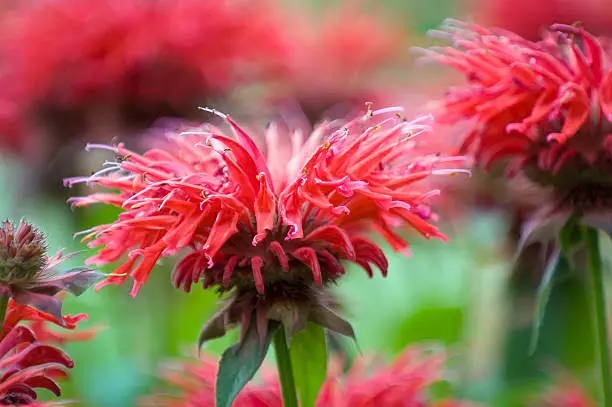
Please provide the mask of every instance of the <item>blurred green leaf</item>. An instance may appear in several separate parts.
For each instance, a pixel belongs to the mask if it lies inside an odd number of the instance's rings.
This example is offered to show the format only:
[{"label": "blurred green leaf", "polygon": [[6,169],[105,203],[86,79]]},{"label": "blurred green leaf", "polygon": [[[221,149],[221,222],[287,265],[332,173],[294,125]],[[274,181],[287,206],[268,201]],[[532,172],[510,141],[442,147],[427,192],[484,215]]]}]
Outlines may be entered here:
[{"label": "blurred green leaf", "polygon": [[230,407],[239,393],[244,387],[253,377],[263,362],[268,350],[274,330],[278,327],[278,324],[269,324],[267,335],[261,338],[257,331],[255,322],[252,322],[249,327],[242,343],[238,343],[227,349],[223,354],[220,361],[216,385],[216,407]]},{"label": "blurred green leaf", "polygon": [[401,351],[407,343],[413,343],[421,341],[438,340],[448,344],[458,343],[461,340],[464,323],[464,313],[462,309],[450,307],[441,307],[434,305],[419,310],[401,322],[400,326],[397,328],[395,338],[395,350]]},{"label": "blurred green leaf", "polygon": [[537,346],[541,327],[544,318],[546,307],[547,306],[557,273],[558,269],[564,265],[558,248],[551,256],[546,267],[538,288],[535,314],[533,322],[531,344],[530,342],[529,352],[532,356],[534,354]]},{"label": "blurred green leaf", "polygon": [[327,366],[327,351],[325,333],[323,328],[316,324],[309,322],[304,329],[300,331],[292,337],[290,345],[290,353],[292,362],[295,381],[301,403],[301,407],[310,407],[314,406],[320,390],[326,378]]}]

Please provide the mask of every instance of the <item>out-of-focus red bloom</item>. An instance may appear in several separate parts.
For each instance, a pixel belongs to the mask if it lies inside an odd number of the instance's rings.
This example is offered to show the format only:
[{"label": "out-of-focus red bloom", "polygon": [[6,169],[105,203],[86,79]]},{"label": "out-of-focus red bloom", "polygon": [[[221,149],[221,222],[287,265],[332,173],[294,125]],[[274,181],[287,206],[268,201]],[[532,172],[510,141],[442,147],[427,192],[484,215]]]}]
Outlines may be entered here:
[{"label": "out-of-focus red bloom", "polygon": [[43,234],[31,225],[22,220],[18,226],[12,224],[7,220],[0,224],[0,296],[12,298],[25,305],[31,305],[45,312],[52,314],[58,321],[62,319],[61,308],[62,304],[60,299],[54,295],[64,290],[79,295],[101,277],[101,273],[87,268],[76,268],[64,273],[57,272],[57,266],[73,255],[64,256],[62,251],[51,257],[47,256],[45,239]]},{"label": "out-of-focus red bloom", "polygon": [[59,349],[44,343],[36,336],[36,332],[25,325],[18,323],[20,319],[27,319],[41,321],[49,321],[72,329],[83,316],[70,317],[66,316],[63,323],[55,319],[52,315],[46,314],[32,308],[10,301],[0,336],[0,405],[35,405],[37,394],[35,389],[40,388],[48,389],[58,396],[62,393],[55,380],[66,376],[65,368],[73,368],[74,363],[64,352]]},{"label": "out-of-focus red bloom", "polygon": [[[440,191],[419,189],[417,182],[433,175],[454,173],[462,158],[431,156],[411,157],[415,137],[429,128],[419,120],[408,122],[397,116],[401,109],[388,108],[374,111],[344,124],[322,124],[306,140],[301,133],[279,134],[280,127],[273,125],[267,131],[265,153],[257,147],[252,138],[228,116],[218,113],[233,128],[233,138],[210,126],[179,134],[171,134],[166,147],[153,149],[141,155],[119,146],[90,145],[118,154],[118,160],[92,176],[69,179],[67,185],[83,182],[118,189],[120,193],[102,192],[71,199],[72,206],[85,206],[95,203],[105,203],[126,209],[113,224],[94,226],[83,240],[93,247],[103,246],[88,263],[107,264],[129,255],[109,278],[98,285],[121,284],[131,275],[134,281],[132,292],[134,297],[159,259],[189,249],[173,271],[174,284],[189,291],[194,283],[202,281],[204,287],[216,286],[221,293],[235,288],[243,321],[249,321],[253,302],[260,302],[259,293],[267,301],[275,297],[298,297],[309,302],[308,287],[322,287],[345,273],[341,260],[356,262],[372,276],[371,263],[387,274],[388,262],[382,250],[365,236],[371,231],[378,232],[395,250],[402,251],[409,245],[393,228],[407,224],[427,238],[447,239],[430,222],[433,216],[427,201]],[[263,314],[276,312],[272,304],[256,306]],[[231,321],[242,318],[233,310],[227,310]],[[219,317],[217,322],[223,326],[226,319]]]},{"label": "out-of-focus red bloom", "polygon": [[[93,0],[86,3],[76,0],[23,2],[21,7],[9,14],[4,22],[0,49],[6,57],[1,59],[8,76],[19,82],[14,85],[26,99],[40,103],[49,103],[49,97],[64,105],[72,105],[98,99],[123,100],[135,99],[139,103],[147,103],[153,99],[167,103],[198,100],[210,90],[226,89],[238,75],[247,73],[243,63],[250,68],[261,68],[273,62],[279,51],[283,50],[274,4],[263,1],[228,1],[170,0],[153,1]],[[252,46],[255,39],[258,47]]]},{"label": "out-of-focus red bloom", "polygon": [[[428,387],[441,379],[442,374],[441,370],[443,359],[440,354],[426,355],[422,350],[413,348],[407,350],[389,366],[368,366],[358,360],[344,378],[340,370],[332,368],[317,400],[316,407],[394,407],[398,406],[411,407],[459,407],[465,404],[455,401],[433,402],[427,395]],[[172,395],[157,395],[144,400],[141,405],[145,406],[168,407],[211,407],[215,405],[215,386],[217,365],[212,358],[204,356],[203,360],[177,363],[166,367],[163,372],[164,379],[179,392]],[[264,369],[260,383],[249,383],[237,397],[233,405],[235,407],[259,406],[264,407],[283,407],[279,381],[276,373]]]},{"label": "out-of-focus red bloom", "polygon": [[539,1],[517,0],[467,0],[468,6],[475,21],[484,25],[500,27],[511,31],[531,40],[538,40],[543,29],[555,23],[573,24],[578,22],[591,32],[597,35],[608,35],[612,33],[612,11],[607,0],[543,0]]},{"label": "out-of-focus red bloom", "polygon": [[605,185],[612,160],[610,133],[612,129],[612,72],[609,65],[609,55],[597,39],[581,28],[562,25],[554,25],[541,42],[528,41],[512,33],[454,21],[449,21],[444,29],[456,47],[431,50],[430,57],[465,74],[468,81],[467,85],[449,90],[440,107],[439,119],[446,122],[457,122],[464,119],[473,119],[474,126],[463,142],[463,151],[471,151],[482,166],[486,167],[503,159],[512,160],[510,170],[523,169],[530,178],[542,184],[558,183],[569,187],[589,182]]},{"label": "out-of-focus red bloom", "polygon": [[547,390],[543,397],[534,397],[534,402],[529,406],[538,407],[596,407],[595,403],[576,380],[571,377],[565,377],[562,384],[558,384],[551,387]]},{"label": "out-of-focus red bloom", "polygon": [[312,122],[323,119],[325,115],[333,114],[333,109],[337,108],[345,114],[355,107],[359,108],[367,101],[375,101],[383,83],[382,76],[387,71],[398,67],[401,61],[400,56],[405,54],[405,34],[399,25],[388,18],[384,19],[371,10],[367,11],[361,3],[345,1],[333,8],[316,14],[316,18],[303,18],[304,13],[288,15],[287,20],[291,26],[287,29],[290,40],[285,63],[287,69],[285,75],[281,75],[275,95],[297,101]]},{"label": "out-of-focus red bloom", "polygon": [[206,98],[225,93],[241,82],[262,78],[277,72],[277,63],[284,49],[284,33],[277,5],[266,0],[240,1],[163,0],[159,1],[124,0],[56,0],[52,1],[25,1],[4,16],[0,36],[0,66],[4,92],[12,96],[6,102],[16,103],[19,108],[11,110],[23,115],[51,111],[65,116],[69,128],[88,117],[78,117],[84,110],[112,106],[125,121],[132,115],[137,121],[143,113],[149,119],[190,109]]}]

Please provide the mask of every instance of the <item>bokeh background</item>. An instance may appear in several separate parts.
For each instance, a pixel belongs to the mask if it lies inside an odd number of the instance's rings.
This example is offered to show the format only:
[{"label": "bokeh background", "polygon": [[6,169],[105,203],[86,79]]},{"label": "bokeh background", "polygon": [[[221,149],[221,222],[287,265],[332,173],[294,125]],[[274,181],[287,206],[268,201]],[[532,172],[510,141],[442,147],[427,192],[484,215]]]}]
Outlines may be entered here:
[{"label": "bokeh background", "polygon": [[[307,129],[314,121],[364,110],[364,101],[405,106],[409,115],[419,113],[456,78],[447,70],[420,64],[411,48],[437,44],[425,34],[450,17],[505,27],[534,40],[546,24],[580,22],[600,36],[612,32],[612,9],[605,0],[480,0],[290,1],[130,0],[20,0],[1,2],[0,15],[0,217],[15,219],[25,216],[47,233],[50,249],[85,250],[71,261],[76,266],[91,254],[72,235],[77,231],[113,220],[117,213],[109,208],[70,209],[65,198],[83,191],[62,188],[62,177],[91,173],[112,157],[84,153],[86,142],[125,142],[136,149],[145,147],[155,135],[146,128],[174,126],[181,119],[197,122],[211,117],[195,107],[207,105],[229,113],[242,122],[255,127],[280,118]],[[570,274],[553,289],[535,353],[528,352],[540,270],[527,264],[518,269],[511,261],[520,211],[534,203],[534,199],[475,172],[473,178],[453,177],[438,200],[442,226],[451,242],[425,241],[414,235],[409,259],[386,248],[391,264],[389,276],[370,279],[361,270],[351,269],[336,290],[359,338],[355,356],[375,353],[390,360],[409,344],[427,342],[448,349],[447,378],[435,390],[494,406],[524,406],[526,395],[539,392],[560,371],[570,371],[588,389],[594,389],[592,366],[595,356],[584,280]],[[99,331],[92,341],[66,344],[66,350],[77,361],[70,380],[63,384],[64,399],[80,400],[84,406],[135,406],[139,398],[159,389],[158,371],[168,359],[191,356],[199,330],[218,305],[216,294],[196,289],[188,295],[170,285],[171,260],[162,261],[136,299],[128,297],[129,286],[111,287],[66,300],[66,312],[89,314],[89,326]],[[439,128],[430,144],[439,151],[451,149],[461,129]],[[206,350],[217,354],[236,339],[231,336],[206,344]]]}]

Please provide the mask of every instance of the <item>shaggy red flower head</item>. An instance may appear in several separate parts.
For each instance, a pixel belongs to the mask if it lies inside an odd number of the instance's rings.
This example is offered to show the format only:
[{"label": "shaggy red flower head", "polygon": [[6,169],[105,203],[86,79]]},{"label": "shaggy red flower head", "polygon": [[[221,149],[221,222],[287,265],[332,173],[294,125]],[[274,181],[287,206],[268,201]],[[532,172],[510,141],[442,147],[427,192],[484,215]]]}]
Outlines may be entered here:
[{"label": "shaggy red flower head", "polygon": [[72,330],[79,321],[87,316],[81,315],[73,317],[67,316],[61,322],[51,315],[39,311],[33,308],[19,304],[10,300],[0,335],[0,405],[33,405],[50,406],[54,404],[36,404],[37,394],[36,389],[44,388],[49,390],[57,396],[61,396],[61,390],[55,379],[66,377],[66,368],[71,368],[75,365],[72,360],[61,350],[45,343],[37,336],[35,331],[19,322],[24,320],[41,321],[47,321]]},{"label": "shaggy red flower head", "polygon": [[600,41],[581,28],[554,24],[541,42],[528,41],[510,32],[453,21],[449,21],[444,28],[444,35],[450,37],[455,46],[427,51],[431,58],[455,69],[467,77],[469,85],[450,89],[440,105],[439,120],[452,123],[471,118],[474,124],[472,131],[465,137],[462,148],[464,152],[473,152],[478,162],[485,167],[503,160],[510,161],[510,173],[521,169],[533,180],[541,184],[569,188],[588,183],[599,184],[612,184],[609,174],[612,167],[612,138],[612,74],[609,55]]},{"label": "shaggy red flower head", "polygon": [[[353,261],[373,275],[372,264],[387,274],[388,262],[381,248],[365,236],[370,231],[378,232],[395,250],[404,251],[409,244],[393,229],[407,224],[427,238],[447,239],[430,222],[433,216],[427,201],[440,191],[419,190],[417,182],[436,174],[447,174],[465,170],[448,168],[461,162],[462,158],[433,156],[410,157],[414,144],[413,139],[429,128],[420,119],[410,123],[397,116],[401,108],[388,108],[374,111],[344,124],[322,124],[306,139],[298,132],[291,135],[279,134],[280,127],[272,124],[266,134],[266,152],[260,150],[251,137],[228,116],[217,112],[233,129],[234,138],[211,126],[169,136],[167,144],[141,155],[119,146],[90,145],[90,148],[108,149],[118,155],[118,159],[94,175],[66,180],[69,186],[81,182],[118,189],[119,193],[99,192],[69,200],[77,207],[98,203],[110,204],[125,209],[113,224],[95,226],[85,234],[90,247],[103,247],[87,263],[102,265],[127,257],[109,278],[98,285],[121,284],[130,276],[135,280],[131,294],[135,296],[159,259],[189,249],[173,271],[173,283],[189,292],[193,283],[203,282],[204,288],[215,286],[221,293],[235,289],[234,301],[209,323],[215,335],[223,334],[227,319],[249,321],[254,306],[272,319],[278,319],[280,298],[308,304],[324,301],[317,289],[346,273],[341,260]],[[311,310],[310,319],[335,319],[330,310]]]},{"label": "shaggy red flower head", "polygon": [[56,269],[59,264],[75,254],[64,256],[62,250],[51,257],[47,256],[44,235],[31,225],[22,220],[18,226],[12,224],[7,220],[0,224],[0,297],[13,298],[20,303],[33,306],[52,315],[60,321],[62,317],[61,310],[62,303],[55,295],[61,291],[68,291],[75,295],[80,295],[92,284],[100,278],[102,274],[88,268],[76,268],[60,274]]},{"label": "shaggy red flower head", "polygon": [[[439,353],[429,354],[418,348],[409,348],[389,366],[381,366],[358,360],[344,377],[339,364],[332,364],[328,377],[315,404],[316,407],[394,407],[400,405],[406,407],[458,407],[466,405],[454,400],[438,402],[431,401],[427,393],[430,386],[441,379],[443,358]],[[165,367],[162,374],[165,381],[177,391],[171,395],[156,395],[145,399],[139,404],[144,407],[211,407],[215,405],[215,384],[218,366],[211,357],[203,357],[202,360],[174,363]],[[279,380],[275,372],[269,371],[264,367],[261,380],[247,384],[233,403],[233,407],[283,407]]]}]

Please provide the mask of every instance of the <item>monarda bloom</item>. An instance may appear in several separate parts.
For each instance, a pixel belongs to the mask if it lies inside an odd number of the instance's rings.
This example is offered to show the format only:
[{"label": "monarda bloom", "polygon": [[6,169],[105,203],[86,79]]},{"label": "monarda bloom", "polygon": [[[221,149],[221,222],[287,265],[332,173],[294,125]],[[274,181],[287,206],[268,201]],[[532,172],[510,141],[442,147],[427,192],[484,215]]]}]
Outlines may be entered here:
[{"label": "monarda bloom", "polygon": [[21,221],[18,225],[13,225],[7,220],[0,224],[0,296],[6,301],[11,298],[24,305],[31,305],[36,308],[52,315],[59,320],[62,320],[61,307],[62,303],[55,295],[61,291],[68,291],[75,295],[80,295],[92,284],[102,276],[99,272],[86,268],[76,268],[63,273],[56,270],[57,266],[63,261],[71,257],[71,255],[64,256],[62,251],[51,257],[46,255],[47,248],[43,234],[25,221]]},{"label": "monarda bloom", "polygon": [[553,25],[540,42],[530,42],[511,32],[452,21],[448,21],[439,34],[451,39],[455,47],[434,48],[427,52],[431,58],[449,66],[465,75],[467,82],[464,86],[449,89],[439,106],[438,119],[451,123],[470,119],[474,125],[463,141],[462,152],[473,154],[477,163],[488,169],[495,165],[505,166],[510,176],[519,173],[534,184],[554,190],[553,204],[543,209],[541,217],[559,216],[561,225],[572,214],[584,214],[583,221],[588,224],[599,222],[601,211],[609,207],[612,179],[610,175],[612,167],[612,73],[610,55],[603,42],[579,27],[563,25]]},{"label": "monarda bloom", "polygon": [[[20,323],[19,318],[26,318],[32,320],[47,320],[72,330],[80,318],[75,318],[67,325],[58,321],[52,316],[10,300],[3,324],[3,328],[0,334],[0,405],[34,405],[37,398],[37,389],[47,389],[60,397],[61,390],[55,379],[66,377],[66,369],[72,368],[74,364],[70,357],[61,350],[42,341],[32,329]],[[52,406],[54,404],[41,404],[41,406]],[[72,318],[66,315],[67,320]]]},{"label": "monarda bloom", "polygon": [[[418,348],[409,348],[388,366],[367,363],[357,360],[346,376],[336,366],[332,366],[315,405],[319,407],[458,407],[466,405],[457,401],[432,401],[428,394],[428,387],[442,379],[442,365],[444,358],[439,354],[429,354]],[[139,403],[143,407],[215,407],[214,393],[218,366],[212,357],[203,357],[202,360],[177,362],[164,367],[162,376],[174,391],[150,397]],[[276,374],[264,368],[260,380],[248,384],[237,397],[233,407],[283,407],[280,384]]]},{"label": "monarda bloom", "polygon": [[166,144],[141,155],[126,149],[120,144],[116,146],[92,145],[88,148],[108,149],[119,158],[94,175],[66,180],[68,185],[86,183],[115,189],[120,192],[99,192],[71,199],[72,205],[79,207],[97,203],[109,204],[125,209],[113,224],[94,226],[83,239],[92,247],[100,247],[98,254],[88,260],[89,264],[103,265],[123,259],[115,272],[99,285],[122,284],[130,275],[135,282],[131,294],[135,296],[159,259],[183,251],[183,256],[172,273],[173,284],[189,292],[193,284],[202,283],[204,288],[214,287],[221,293],[230,293],[225,307],[209,321],[202,333],[201,341],[222,336],[230,323],[242,322],[243,335],[251,325],[263,336],[270,320],[282,322],[289,334],[298,330],[309,320],[344,334],[353,335],[352,327],[331,310],[323,288],[345,274],[344,261],[355,262],[373,276],[372,265],[387,274],[388,262],[380,247],[366,237],[370,231],[378,232],[397,252],[406,250],[408,243],[394,229],[408,225],[427,238],[446,239],[430,221],[434,218],[427,201],[440,191],[419,189],[417,182],[432,175],[454,173],[462,158],[433,156],[413,157],[414,138],[429,128],[421,119],[411,122],[401,119],[399,107],[373,111],[345,124],[322,124],[306,139],[300,133],[280,134],[280,127],[272,124],[265,134],[265,150],[258,147],[251,136],[228,116],[218,113],[233,129],[233,138],[210,126],[169,136]]}]

